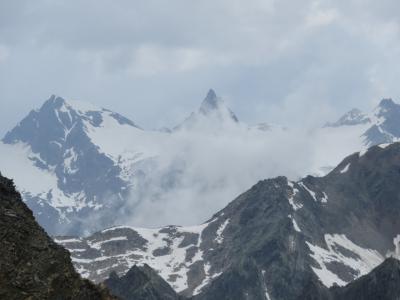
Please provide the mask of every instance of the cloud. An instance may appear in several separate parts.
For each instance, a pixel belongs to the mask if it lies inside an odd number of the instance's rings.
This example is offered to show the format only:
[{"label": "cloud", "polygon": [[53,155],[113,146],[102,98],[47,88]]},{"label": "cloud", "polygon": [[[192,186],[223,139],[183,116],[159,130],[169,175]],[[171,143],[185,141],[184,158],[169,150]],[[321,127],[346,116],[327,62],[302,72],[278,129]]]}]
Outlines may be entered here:
[{"label": "cloud", "polygon": [[[165,1],[109,0],[40,0],[34,1],[22,0],[0,2],[0,136],[15,125],[31,109],[39,106],[53,92],[68,99],[79,99],[122,113],[144,128],[174,127],[197,107],[205,92],[212,86],[225,99],[238,117],[250,124],[261,122],[281,124],[295,129],[295,133],[285,133],[270,140],[242,133],[223,137],[200,134],[176,136],[174,142],[163,144],[164,155],[157,164],[154,174],[137,183],[146,192],[132,197],[131,208],[136,211],[138,223],[156,223],[176,219],[175,223],[195,223],[204,219],[260,179],[283,174],[296,178],[323,156],[341,157],[348,153],[320,137],[325,150],[317,153],[306,129],[319,126],[354,107],[369,110],[382,97],[400,98],[399,70],[396,66],[400,56],[400,2],[392,0],[351,0],[347,1],[321,0],[292,1],[288,0],[210,0],[198,1],[176,0]],[[195,215],[185,215],[188,205],[194,208]]]},{"label": "cloud", "polygon": [[0,63],[1,63],[6,60],[9,56],[10,54],[8,48],[4,46],[0,45]]},{"label": "cloud", "polygon": [[144,127],[150,128],[175,125],[178,120],[197,106],[198,99],[208,88],[214,87],[229,100],[236,113],[250,123],[264,121],[302,126],[299,115],[307,113],[310,106],[317,112],[321,106],[322,115],[315,113],[308,123],[319,124],[352,107],[368,108],[383,96],[399,97],[400,88],[397,83],[398,71],[393,67],[398,59],[400,46],[399,31],[400,17],[395,13],[400,8],[398,2],[387,0],[377,3],[373,1],[325,1],[309,0],[298,2],[289,1],[259,0],[247,2],[237,0],[197,1],[172,0],[167,3],[158,0],[140,1],[123,1],[97,0],[73,1],[61,0],[53,1],[41,0],[0,2],[0,44],[3,48],[0,52],[0,102],[7,107],[0,116],[0,134],[19,121],[22,112],[38,105],[52,93],[89,102],[123,112]]},{"label": "cloud", "polygon": [[119,223],[137,226],[159,226],[170,224],[190,225],[202,223],[244,191],[248,189],[259,180],[284,174],[292,179],[296,179],[303,175],[313,164],[313,148],[305,132],[296,130],[288,131],[277,128],[272,131],[264,132],[256,130],[248,130],[246,126],[238,127],[230,125],[226,126],[223,131],[217,131],[209,132],[207,124],[203,124],[205,131],[195,130],[176,132],[162,142],[160,146],[160,156],[136,168],[144,170],[143,177],[136,177],[128,204],[124,206],[120,214]]}]

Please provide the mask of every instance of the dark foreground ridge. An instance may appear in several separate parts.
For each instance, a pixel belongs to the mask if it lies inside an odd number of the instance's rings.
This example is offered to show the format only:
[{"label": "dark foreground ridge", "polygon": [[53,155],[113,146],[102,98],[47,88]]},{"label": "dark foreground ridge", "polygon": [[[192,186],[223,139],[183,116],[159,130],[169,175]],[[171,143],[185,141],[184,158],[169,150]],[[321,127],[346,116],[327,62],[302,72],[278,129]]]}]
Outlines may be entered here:
[{"label": "dark foreground ridge", "polygon": [[0,177],[0,299],[75,299],[89,300],[94,299],[116,299],[110,295],[106,289],[95,285],[89,281],[81,278],[74,269],[68,252],[63,248],[55,243],[36,222],[31,211],[22,201],[20,195],[16,190],[12,181],[1,176]]}]

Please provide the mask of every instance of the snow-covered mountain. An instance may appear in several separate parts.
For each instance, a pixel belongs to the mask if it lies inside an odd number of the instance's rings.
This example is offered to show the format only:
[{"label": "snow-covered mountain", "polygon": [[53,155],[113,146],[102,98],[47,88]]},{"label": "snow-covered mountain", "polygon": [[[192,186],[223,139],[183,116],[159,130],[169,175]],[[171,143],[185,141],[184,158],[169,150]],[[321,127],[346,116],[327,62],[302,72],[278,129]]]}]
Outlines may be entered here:
[{"label": "snow-covered mountain", "polygon": [[353,109],[334,122],[329,122],[321,128],[313,130],[311,135],[314,139],[318,151],[314,152],[315,158],[311,172],[317,174],[324,175],[345,157],[349,153],[360,151],[364,151],[371,146],[386,143],[392,143],[400,140],[400,105],[396,103],[391,99],[383,99],[375,109],[369,113],[364,113],[357,109]]},{"label": "snow-covered mountain", "polygon": [[307,299],[306,295],[319,299],[333,285],[343,286],[369,272],[389,256],[399,257],[400,223],[398,216],[400,212],[400,142],[388,145],[374,146],[364,153],[355,153],[344,159],[334,170],[324,177],[308,176],[297,181],[290,181],[285,177],[263,180],[241,195],[203,224],[190,227],[169,226],[155,229],[148,229],[122,226],[106,229],[85,238],[73,237],[56,237],[56,241],[70,250],[75,267],[83,276],[99,282],[105,279],[112,270],[123,275],[134,264],[148,264],[153,268],[181,294],[201,299]]},{"label": "snow-covered mountain", "polygon": [[367,114],[362,113],[360,110],[356,109],[351,110],[334,123],[327,123],[323,128],[337,128],[345,131],[352,128],[356,128],[359,132],[358,138],[360,143],[365,147],[380,144],[397,142],[400,138],[400,105],[396,103],[391,99],[383,99],[375,109],[371,113]]},{"label": "snow-covered mountain", "polygon": [[239,120],[223,100],[210,90],[198,109],[172,131],[156,131],[144,130],[125,117],[109,110],[55,96],[50,97],[40,108],[31,112],[14,128],[8,132],[0,144],[0,168],[5,175],[14,179],[25,200],[42,226],[52,234],[86,234],[117,224],[131,224],[137,226],[160,226],[177,222],[190,225],[200,222],[214,212],[222,208],[234,197],[261,179],[285,174],[293,180],[308,173],[325,174],[347,154],[362,150],[375,143],[396,141],[400,136],[400,106],[391,100],[383,100],[371,114],[364,114],[357,110],[352,110],[338,121],[317,129],[305,132],[265,123],[250,126]]},{"label": "snow-covered mountain", "polygon": [[[133,165],[156,154],[146,142],[149,133],[145,132],[128,119],[116,113],[86,104],[73,101],[66,101],[60,97],[52,96],[37,110],[31,111],[16,127],[6,134],[0,147],[3,158],[1,162],[1,168],[5,174],[15,179],[16,183],[23,195],[24,199],[33,211],[40,224],[52,233],[68,230],[79,232],[90,229],[89,222],[97,229],[110,223],[103,215],[122,206],[131,183],[129,179]],[[140,139],[141,143],[132,147],[125,147],[132,142],[129,138]]]},{"label": "snow-covered mountain", "polygon": [[222,98],[218,97],[213,89],[210,89],[206,97],[197,111],[191,113],[189,117],[185,119],[182,123],[175,127],[174,130],[202,130],[200,131],[208,130],[212,132],[216,130],[220,130],[232,127],[239,126],[239,120],[229,107],[227,106]]},{"label": "snow-covered mountain", "polygon": [[335,122],[329,122],[323,127],[333,127],[350,126],[354,126],[362,124],[370,123],[371,119],[365,114],[363,112],[356,108],[354,108],[345,114],[338,120]]},{"label": "snow-covered mountain", "polygon": [[[198,110],[172,132],[143,130],[132,121],[115,112],[88,104],[52,96],[38,109],[30,112],[17,126],[7,133],[0,144],[0,167],[6,176],[14,179],[25,200],[42,226],[51,234],[72,233],[85,234],[115,224],[115,214],[119,216],[118,223],[128,219],[139,224],[153,222],[155,218],[164,223],[169,217],[161,218],[158,212],[160,203],[166,207],[175,206],[173,202],[178,196],[188,203],[182,205],[182,210],[208,193],[208,201],[213,202],[219,198],[227,199],[221,205],[226,204],[233,195],[243,190],[258,178],[250,178],[239,185],[233,182],[235,173],[228,176],[221,170],[213,174],[201,164],[204,155],[199,148],[211,147],[210,151],[215,151],[215,159],[219,160],[221,154],[223,138],[228,142],[235,143],[244,136],[251,138],[267,134],[266,127],[249,130],[247,125],[240,123],[234,114],[211,89]],[[222,206],[205,205],[210,209],[198,217],[203,217]],[[245,152],[239,153],[232,152],[234,156],[244,156]],[[197,186],[191,184],[197,181]]]}]

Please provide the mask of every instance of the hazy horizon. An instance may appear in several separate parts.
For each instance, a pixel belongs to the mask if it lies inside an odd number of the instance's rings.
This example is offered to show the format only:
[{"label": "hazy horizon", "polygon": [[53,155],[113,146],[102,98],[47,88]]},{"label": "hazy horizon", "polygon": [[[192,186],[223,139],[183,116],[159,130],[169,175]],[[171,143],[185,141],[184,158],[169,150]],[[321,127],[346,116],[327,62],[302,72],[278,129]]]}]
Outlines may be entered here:
[{"label": "hazy horizon", "polygon": [[[53,93],[65,98],[88,102],[120,112],[146,129],[174,125],[196,109],[209,88],[214,88],[242,120],[248,123],[268,122],[294,126],[317,125],[336,118],[353,107],[368,111],[382,98],[391,97],[395,99],[400,96],[400,88],[397,82],[398,71],[393,68],[400,48],[399,31],[399,16],[395,13],[400,4],[394,1],[382,1],[378,4],[372,1],[360,2],[354,0],[345,2],[308,0],[298,3],[287,1],[203,1],[198,3],[174,0],[163,6],[159,1],[94,1],[80,2],[61,0],[53,2],[44,1],[0,1],[0,102],[3,108],[0,113],[0,136],[13,127],[32,109],[38,107]],[[304,125],[304,113],[308,117]]]}]

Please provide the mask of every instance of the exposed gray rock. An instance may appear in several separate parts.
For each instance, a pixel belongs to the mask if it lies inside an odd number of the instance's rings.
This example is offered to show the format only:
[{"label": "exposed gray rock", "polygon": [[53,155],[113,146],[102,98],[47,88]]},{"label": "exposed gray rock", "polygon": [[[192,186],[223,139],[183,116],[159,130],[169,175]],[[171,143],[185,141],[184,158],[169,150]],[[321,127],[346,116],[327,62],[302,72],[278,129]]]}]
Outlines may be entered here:
[{"label": "exposed gray rock", "polygon": [[80,299],[85,300],[114,299],[107,290],[81,278],[79,274],[73,268],[68,251],[55,243],[36,222],[31,211],[23,202],[20,195],[15,189],[12,181],[0,176],[0,277],[0,299],[7,299]]},{"label": "exposed gray rock", "polygon": [[141,267],[134,266],[123,276],[119,278],[115,272],[111,273],[109,278],[104,283],[114,295],[119,297],[119,299],[126,300],[183,300],[184,298],[180,296],[153,270],[149,266],[145,265]]},{"label": "exposed gray rock", "polygon": [[345,287],[339,288],[332,288],[331,291],[334,299],[341,300],[355,300],[359,299],[366,300],[395,300],[400,298],[400,261],[394,258],[388,258],[380,265],[374,269],[368,274],[352,282]]}]

